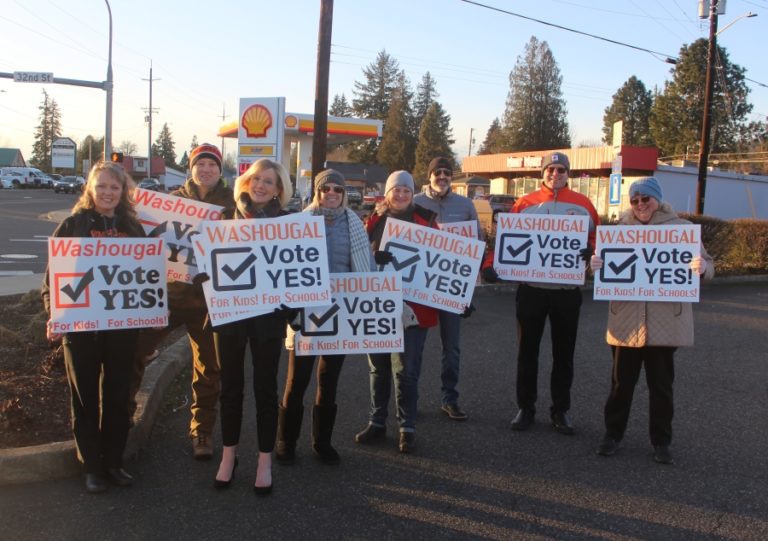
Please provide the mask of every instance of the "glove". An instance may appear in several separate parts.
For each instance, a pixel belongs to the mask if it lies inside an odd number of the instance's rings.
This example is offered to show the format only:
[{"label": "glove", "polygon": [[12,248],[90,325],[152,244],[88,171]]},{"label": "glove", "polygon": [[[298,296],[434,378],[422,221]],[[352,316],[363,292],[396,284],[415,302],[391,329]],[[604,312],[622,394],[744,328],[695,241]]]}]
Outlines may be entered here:
[{"label": "glove", "polygon": [[297,309],[291,308],[286,305],[282,304],[279,307],[274,309],[275,314],[286,319],[289,323],[294,321],[297,317],[299,310]]},{"label": "glove", "polygon": [[390,263],[393,261],[393,257],[391,253],[387,251],[378,250],[374,252],[374,259],[377,265],[385,265]]},{"label": "glove", "polygon": [[465,309],[463,313],[459,316],[465,319],[470,317],[472,314],[476,309],[472,303],[470,303]]},{"label": "glove", "polygon": [[498,274],[493,267],[488,267],[483,269],[481,275],[482,273],[482,278],[484,282],[489,283],[499,283],[500,279]]},{"label": "glove", "polygon": [[196,275],[192,280],[192,284],[199,287],[200,286],[205,282],[209,280],[210,278],[208,274],[204,272],[201,272]]},{"label": "glove", "polygon": [[592,255],[590,259],[590,268],[591,268],[593,272],[601,269],[603,265],[603,261],[602,258],[597,255]]},{"label": "glove", "polygon": [[585,262],[589,262],[591,257],[594,253],[594,250],[589,246],[587,246],[587,247],[580,250],[580,258]]},{"label": "glove", "polygon": [[403,328],[405,329],[409,327],[415,326],[419,324],[418,320],[412,308],[408,304],[404,302],[402,312],[402,318]]},{"label": "glove", "polygon": [[700,256],[696,256],[691,260],[690,264],[690,268],[695,272],[702,275],[705,273],[708,267],[708,264],[706,260]]}]

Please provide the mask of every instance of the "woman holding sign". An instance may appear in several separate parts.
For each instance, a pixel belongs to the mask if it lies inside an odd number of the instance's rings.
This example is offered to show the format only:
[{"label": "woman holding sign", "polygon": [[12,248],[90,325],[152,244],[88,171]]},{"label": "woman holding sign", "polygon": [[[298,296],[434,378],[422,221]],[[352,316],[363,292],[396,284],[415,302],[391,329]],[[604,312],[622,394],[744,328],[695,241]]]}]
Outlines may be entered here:
[{"label": "woman holding sign", "polygon": [[[259,453],[254,492],[258,495],[268,495],[272,490],[271,455],[275,445],[278,413],[277,381],[278,367],[286,325],[289,310],[285,310],[220,325],[214,328],[214,343],[220,367],[221,390],[220,397],[223,448],[221,462],[213,485],[218,489],[226,488],[231,484],[237,464],[236,451],[241,432],[244,380],[244,362],[246,346],[250,344],[256,412]],[[283,209],[291,196],[287,190],[291,187],[289,174],[282,165],[267,159],[261,159],[252,164],[245,173],[236,179],[234,193],[236,208],[224,218],[245,219],[258,219],[273,218],[287,214]]]},{"label": "woman holding sign", "polygon": [[[313,202],[304,210],[312,215],[324,217],[329,269],[331,273],[356,272],[370,272],[375,266],[364,225],[356,213],[347,207],[347,196],[344,176],[337,171],[328,169],[319,173],[315,179]],[[304,412],[303,399],[313,371],[315,356],[297,356],[294,350],[294,334],[289,328],[285,346],[289,351],[288,368],[283,399],[279,412],[276,457],[280,464],[292,464],[295,459],[296,442],[299,435]],[[320,355],[317,367],[317,392],[312,412],[312,449],[319,459],[326,464],[333,465],[340,463],[339,453],[331,446],[331,438],[337,412],[336,395],[338,381],[345,355]]]},{"label": "woman holding sign", "polygon": [[[396,396],[395,400],[400,431],[399,449],[402,454],[415,452],[415,423],[417,414],[418,384],[421,368],[423,349],[429,328],[436,326],[438,322],[438,311],[434,308],[407,301],[403,307],[404,349],[402,353],[371,354],[369,358],[371,395],[371,407],[368,426],[354,437],[357,443],[370,443],[384,439],[386,431],[386,421],[391,381],[394,376]],[[395,171],[388,177],[385,187],[385,198],[370,217],[367,225],[368,235],[375,253],[376,264],[384,265],[392,262],[392,255],[388,252],[378,250],[388,217],[435,228],[435,213],[415,204],[413,198],[415,186],[412,176],[407,171]]]},{"label": "woman holding sign", "polygon": [[[71,395],[72,426],[79,458],[84,466],[86,491],[99,494],[107,489],[107,480],[118,486],[130,486],[134,480],[122,467],[122,459],[129,430],[129,390],[137,333],[136,329],[122,330],[72,332],[61,335],[52,331],[49,318],[46,337],[53,342],[62,339],[65,364]],[[136,217],[130,197],[132,182],[121,166],[108,162],[100,162],[91,170],[82,195],[73,208],[72,215],[65,219],[53,233],[52,237],[145,237],[144,232]],[[50,316],[51,310],[50,278],[47,270],[41,292],[46,311]]]},{"label": "woman holding sign", "polygon": [[[674,354],[677,347],[693,345],[694,330],[691,303],[671,302],[611,301],[609,305],[607,340],[613,354],[612,388],[604,409],[606,433],[596,452],[600,456],[610,456],[615,454],[626,429],[634,391],[641,369],[644,365],[649,393],[649,432],[654,451],[653,457],[657,463],[672,464],[673,460],[669,450],[672,436],[674,362]],[[633,182],[629,191],[631,208],[620,217],[619,223],[627,225],[656,225],[689,224],[689,221],[679,218],[670,205],[663,202],[661,188],[654,177],[646,177]],[[702,245],[700,255],[691,259],[690,268],[707,280],[714,275],[714,262]],[[591,260],[591,267],[595,272],[603,267],[603,260],[596,253]]]}]

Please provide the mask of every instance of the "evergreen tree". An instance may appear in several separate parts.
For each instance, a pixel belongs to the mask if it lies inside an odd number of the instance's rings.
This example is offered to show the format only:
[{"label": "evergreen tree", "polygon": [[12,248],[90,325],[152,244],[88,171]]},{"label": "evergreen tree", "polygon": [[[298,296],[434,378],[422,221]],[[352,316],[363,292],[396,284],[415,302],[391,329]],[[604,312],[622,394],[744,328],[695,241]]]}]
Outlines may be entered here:
[{"label": "evergreen tree", "polygon": [[623,121],[622,138],[623,144],[639,146],[652,145],[653,141],[650,134],[649,120],[653,101],[652,94],[638,78],[633,74],[613,96],[613,103],[605,109],[603,120],[603,142],[610,145],[613,140],[613,124],[618,121]]},{"label": "evergreen tree", "polygon": [[[376,60],[363,69],[365,82],[355,81],[354,97],[352,103],[352,110],[357,118],[366,118],[386,121],[394,92],[398,89],[401,72],[398,62],[383,50],[377,54]],[[363,163],[376,163],[378,142],[373,139],[366,142],[354,144],[349,156],[350,160]]]},{"label": "evergreen tree", "polygon": [[194,134],[191,141],[189,150],[194,150],[199,144],[198,139],[196,134]]},{"label": "evergreen tree", "polygon": [[417,182],[423,180],[428,182],[427,174],[430,161],[437,156],[442,156],[448,158],[455,164],[455,157],[450,146],[455,142],[452,138],[452,131],[450,125],[450,116],[445,113],[440,103],[435,101],[429,107],[422,121],[417,145],[415,153],[415,163],[413,171],[413,175]]},{"label": "evergreen tree", "polygon": [[429,72],[426,72],[417,87],[416,95],[414,101],[414,116],[416,120],[417,132],[420,130],[420,125],[426,114],[430,106],[439,96],[436,90],[436,83]]},{"label": "evergreen tree", "polygon": [[189,169],[189,162],[188,151],[185,150],[179,162],[179,166],[185,170],[185,171]]},{"label": "evergreen tree", "polygon": [[[156,141],[152,146],[152,154],[163,158],[166,167],[177,167],[176,162],[175,143],[167,123],[164,123],[163,127],[158,135]],[[192,139],[195,140],[196,136]]]},{"label": "evergreen tree", "polygon": [[536,150],[570,147],[570,138],[566,106],[561,92],[562,76],[552,53],[546,41],[540,41],[533,35],[509,76],[510,85],[504,117],[504,128],[507,151]]},{"label": "evergreen tree", "polygon": [[493,154],[505,152],[506,148],[506,143],[504,139],[504,133],[499,119],[497,116],[492,122],[487,132],[486,136],[477,153],[478,155]]},{"label": "evergreen tree", "polygon": [[40,123],[36,129],[32,155],[29,164],[44,171],[51,171],[51,159],[52,145],[54,140],[61,136],[61,114],[55,100],[48,95],[45,89],[43,89],[43,100],[38,108],[40,112]]},{"label": "evergreen tree", "polygon": [[336,94],[333,99],[331,106],[329,110],[329,115],[339,117],[352,117],[353,113],[352,108],[346,99],[345,94],[343,93],[340,95]]},{"label": "evergreen tree", "polygon": [[[666,82],[662,93],[656,96],[650,118],[651,135],[664,156],[698,153],[704,108],[704,95],[706,72],[708,40],[703,38],[689,45],[681,47],[678,63],[671,70],[674,79]],[[747,115],[752,111],[752,105],[747,101],[749,90],[745,83],[745,69],[731,63],[725,50],[717,46],[716,76],[714,81],[711,106],[711,153],[735,151],[748,131]]]},{"label": "evergreen tree", "polygon": [[411,113],[405,90],[403,86],[394,93],[385,122],[382,139],[377,151],[376,159],[378,163],[387,167],[390,171],[397,170],[411,170],[413,165],[415,146],[412,136],[410,123]]}]

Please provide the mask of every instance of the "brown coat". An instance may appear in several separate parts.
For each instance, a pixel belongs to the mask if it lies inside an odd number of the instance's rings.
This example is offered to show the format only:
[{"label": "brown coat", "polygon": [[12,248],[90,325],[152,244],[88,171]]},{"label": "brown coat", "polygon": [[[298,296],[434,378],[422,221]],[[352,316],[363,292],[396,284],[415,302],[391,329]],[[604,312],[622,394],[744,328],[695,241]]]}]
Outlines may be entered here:
[{"label": "brown coat", "polygon": [[[658,346],[692,346],[694,342],[694,329],[691,303],[675,302],[611,301],[609,305],[609,314],[606,338],[609,345],[629,347]],[[689,221],[679,218],[668,203],[663,203],[654,214],[649,225],[665,225],[690,223]],[[714,276],[714,266],[713,259],[701,245],[701,257],[707,261],[707,268],[702,278],[709,279]],[[630,225],[640,224],[630,209],[620,217],[619,223]]]}]

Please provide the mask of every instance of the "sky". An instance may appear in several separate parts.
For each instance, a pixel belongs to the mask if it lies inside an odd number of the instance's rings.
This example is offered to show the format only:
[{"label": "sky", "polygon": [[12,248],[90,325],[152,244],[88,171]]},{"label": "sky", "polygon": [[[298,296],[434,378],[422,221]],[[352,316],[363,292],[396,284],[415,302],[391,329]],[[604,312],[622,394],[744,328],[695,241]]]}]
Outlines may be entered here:
[{"label": "sky", "polygon": [[[697,18],[697,0],[477,0],[484,4],[532,18],[661,53],[650,54],[457,0],[334,0],[329,100],[343,92],[351,102],[355,81],[364,81],[363,70],[383,49],[398,61],[414,88],[428,70],[436,81],[438,98],[452,120],[455,153],[460,160],[468,154],[471,133],[475,155],[494,117],[502,117],[509,88],[508,76],[532,35],[547,42],[560,69],[573,145],[601,143],[603,110],[611,104],[613,94],[634,74],[651,90],[672,78],[665,56],[678,56],[681,47],[709,34],[709,21]],[[179,159],[196,135],[199,142],[221,143],[216,134],[223,122],[237,120],[239,98],[285,96],[287,112],[313,113],[320,0],[223,0],[201,3],[176,0],[111,0],[113,31],[113,146],[129,140],[138,146],[137,155],[146,155],[148,142],[149,76],[152,65],[153,143],[164,122],[169,125]],[[109,40],[107,7],[103,0],[4,0],[0,16],[0,72],[28,71],[51,72],[57,77],[101,82],[106,79]],[[0,77],[0,147],[18,147],[30,159],[44,88],[61,110],[62,135],[79,142],[89,134],[99,137],[104,134],[106,94],[103,90],[55,84],[19,83]],[[768,0],[727,0],[725,14],[720,16],[718,43],[726,49],[732,62],[746,68],[746,77],[768,86],[764,39],[768,32]],[[768,118],[768,87],[748,81],[753,121]],[[750,11],[759,15],[725,26]],[[226,141],[226,153],[235,150],[234,140]]]}]

